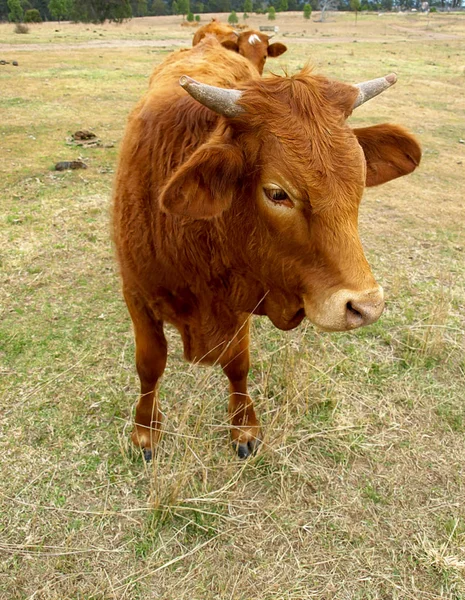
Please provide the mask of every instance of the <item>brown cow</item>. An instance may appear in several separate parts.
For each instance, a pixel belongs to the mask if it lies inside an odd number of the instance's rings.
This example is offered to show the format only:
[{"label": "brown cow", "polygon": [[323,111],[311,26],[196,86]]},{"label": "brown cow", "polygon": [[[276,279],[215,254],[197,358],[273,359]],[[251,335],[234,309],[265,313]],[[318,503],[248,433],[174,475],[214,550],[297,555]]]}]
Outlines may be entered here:
[{"label": "brown cow", "polygon": [[[223,48],[213,37],[186,52],[177,52],[158,68],[150,88],[130,116],[121,151],[114,192],[114,239],[120,264],[124,296],[133,322],[136,345],[136,364],[142,386],[132,438],[149,459],[160,435],[161,418],[156,389],[168,357],[162,323],[171,322],[181,333],[186,360],[207,364],[220,364],[230,383],[231,436],[239,456],[247,457],[259,441],[259,425],[246,387],[249,364],[249,322],[251,314],[266,315],[280,330],[295,328],[306,315],[317,326],[328,331],[345,331],[375,322],[383,311],[383,293],[369,269],[358,234],[358,209],[365,186],[374,186],[414,171],[422,156],[418,143],[403,129],[391,123],[353,130],[345,121],[355,106],[393,83],[395,76],[384,78],[357,87],[327,79],[306,69],[291,77],[262,78],[246,59]],[[182,75],[195,76],[202,84]]]},{"label": "brown cow", "polygon": [[214,19],[211,22],[199,28],[194,35],[193,40],[193,46],[195,46],[208,35],[214,35],[224,47],[237,53],[248,59],[257,69],[262,75],[264,68],[267,57],[277,57],[286,52],[287,48],[284,44],[277,42],[269,44],[271,37],[258,31],[250,30],[238,33],[229,27]]}]

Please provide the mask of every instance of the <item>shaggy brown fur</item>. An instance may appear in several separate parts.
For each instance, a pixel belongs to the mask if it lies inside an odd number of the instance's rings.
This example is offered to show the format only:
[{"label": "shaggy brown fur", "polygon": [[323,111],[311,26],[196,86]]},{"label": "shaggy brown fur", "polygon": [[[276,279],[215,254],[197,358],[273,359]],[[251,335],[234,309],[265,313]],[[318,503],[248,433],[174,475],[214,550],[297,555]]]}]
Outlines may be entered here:
[{"label": "shaggy brown fur", "polygon": [[[417,142],[402,128],[388,124],[353,130],[344,122],[358,93],[355,87],[317,76],[307,69],[292,77],[262,79],[248,60],[223,48],[215,38],[207,38],[189,51],[173,53],[153,74],[150,88],[131,114],[121,150],[114,195],[114,238],[122,275],[124,295],[134,325],[137,368],[142,385],[132,440],[150,455],[157,441],[162,419],[155,391],[166,364],[167,348],[162,322],[174,323],[182,336],[186,360],[221,365],[229,380],[232,438],[241,456],[247,456],[259,440],[259,427],[247,389],[249,362],[248,322],[251,314],[267,315],[278,328],[289,329],[298,325],[305,314],[318,325],[330,329],[349,329],[356,311],[351,298],[369,298],[363,301],[380,315],[382,299],[365,258],[357,231],[358,208],[365,185],[376,185],[415,170],[421,155]],[[227,88],[236,87],[244,90],[240,102],[245,112],[232,120],[216,114],[190,97],[177,83],[183,73],[203,82]],[[281,190],[275,198],[271,192]]]}]

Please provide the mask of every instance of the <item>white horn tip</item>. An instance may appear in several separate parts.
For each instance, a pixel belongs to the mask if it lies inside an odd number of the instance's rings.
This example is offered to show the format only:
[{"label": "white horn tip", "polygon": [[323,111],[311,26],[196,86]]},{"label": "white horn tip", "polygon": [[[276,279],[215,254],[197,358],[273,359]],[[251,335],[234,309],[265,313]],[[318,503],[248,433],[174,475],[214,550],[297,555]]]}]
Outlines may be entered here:
[{"label": "white horn tip", "polygon": [[397,82],[397,76],[394,72],[383,77],[357,84],[355,85],[359,90],[359,94],[354,104],[353,109],[354,109],[361,105],[368,100],[376,96],[390,87]]},{"label": "white horn tip", "polygon": [[390,84],[391,85],[395,84],[397,81],[397,75],[396,73],[392,73],[384,77]]},{"label": "white horn tip", "polygon": [[184,88],[188,85],[194,83],[196,83],[196,81],[190,77],[186,75],[182,75],[179,80],[179,82],[180,86]]}]

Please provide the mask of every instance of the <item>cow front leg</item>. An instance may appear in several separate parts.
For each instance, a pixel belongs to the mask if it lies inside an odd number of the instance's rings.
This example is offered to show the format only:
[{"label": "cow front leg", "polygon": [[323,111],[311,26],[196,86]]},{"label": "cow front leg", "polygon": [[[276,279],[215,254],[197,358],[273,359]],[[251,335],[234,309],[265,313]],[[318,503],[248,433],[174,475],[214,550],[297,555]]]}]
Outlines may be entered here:
[{"label": "cow front leg", "polygon": [[133,443],[142,449],[146,461],[150,461],[160,436],[162,415],[159,409],[158,396],[158,381],[165,369],[167,356],[167,345],[163,330],[163,322],[155,319],[146,305],[135,296],[125,291],[124,295],[133,324],[136,350],[136,366],[140,381],[141,393],[136,407],[135,422],[131,437]]},{"label": "cow front leg", "polygon": [[249,368],[249,326],[247,320],[228,349],[220,358],[220,363],[229,380],[229,415],[231,423],[231,437],[234,448],[240,458],[246,458],[256,451],[260,443],[260,426],[255,414],[252,401],[247,391],[247,379]]}]

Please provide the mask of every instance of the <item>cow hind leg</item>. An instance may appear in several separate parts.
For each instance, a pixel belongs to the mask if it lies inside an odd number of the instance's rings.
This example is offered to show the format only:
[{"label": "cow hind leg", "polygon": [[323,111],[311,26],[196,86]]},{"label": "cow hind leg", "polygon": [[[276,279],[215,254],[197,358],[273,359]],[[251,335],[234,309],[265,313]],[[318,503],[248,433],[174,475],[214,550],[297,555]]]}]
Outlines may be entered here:
[{"label": "cow hind leg", "polygon": [[124,293],[125,299],[133,324],[136,349],[136,366],[140,381],[141,391],[140,397],[136,407],[135,422],[131,437],[134,444],[142,449],[146,461],[150,461],[160,436],[162,416],[159,408],[157,387],[158,381],[165,369],[167,356],[167,345],[163,330],[163,322],[154,318],[147,306],[136,297],[126,292]]},{"label": "cow hind leg", "polygon": [[256,417],[252,401],[247,391],[247,379],[249,368],[249,340],[248,323],[246,323],[229,347],[220,358],[220,363],[229,380],[229,415],[231,423],[231,437],[234,448],[240,458],[246,458],[256,451],[261,441],[260,436],[260,425]]}]

